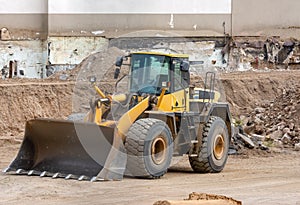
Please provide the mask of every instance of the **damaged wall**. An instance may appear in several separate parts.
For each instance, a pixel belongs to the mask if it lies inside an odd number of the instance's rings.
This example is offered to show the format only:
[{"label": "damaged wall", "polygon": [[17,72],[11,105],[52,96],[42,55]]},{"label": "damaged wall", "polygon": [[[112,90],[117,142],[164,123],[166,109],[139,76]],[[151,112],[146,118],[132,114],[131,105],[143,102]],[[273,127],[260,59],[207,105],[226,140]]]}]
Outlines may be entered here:
[{"label": "damaged wall", "polygon": [[[0,69],[6,68],[20,69],[16,72],[16,76],[27,77],[44,77],[57,71],[71,69],[88,55],[114,45],[125,50],[150,49],[148,48],[164,49],[164,47],[177,52],[189,54],[192,61],[200,61],[203,68],[213,66],[221,69],[234,70],[240,70],[272,68],[298,68],[300,61],[299,41],[295,39],[300,39],[300,23],[298,19],[300,7],[300,2],[296,0],[287,0],[283,2],[279,0],[188,0],[183,3],[181,0],[165,0],[154,2],[150,0],[141,1],[135,0],[116,0],[113,4],[109,1],[63,0],[59,1],[51,0],[22,0],[14,1],[0,0],[0,30],[2,27],[0,46],[1,50]],[[156,34],[150,34],[148,40],[138,35],[130,40],[126,39],[124,42],[130,43],[127,47],[122,44],[122,37],[114,42],[113,38],[126,35],[132,31],[153,29],[167,31],[174,34],[174,42],[171,38],[159,39],[164,35]],[[224,37],[228,35],[234,36],[231,43]],[[5,32],[9,32],[8,37]]]},{"label": "damaged wall", "polygon": [[44,41],[38,40],[26,40],[22,41],[0,41],[0,66],[1,74],[0,72],[2,78],[9,77],[41,78],[45,76],[44,70],[47,60],[46,46]]},{"label": "damaged wall", "polygon": [[224,53],[224,48],[229,42],[229,38],[221,37],[196,37],[192,38],[172,37],[133,37],[129,38],[124,36],[123,38],[111,39],[109,46],[112,47],[116,47],[128,52],[132,52],[142,50],[167,52],[172,53],[183,53],[189,55],[189,60],[197,64],[197,69],[209,69],[213,67],[224,70],[227,67],[228,53]]},{"label": "damaged wall", "polygon": [[48,40],[49,58],[50,64],[78,64],[86,57],[92,53],[103,50],[108,47],[108,40],[104,38],[100,37],[49,37]]},{"label": "damaged wall", "polygon": [[85,58],[91,54],[97,52],[104,50],[108,47],[108,39],[101,37],[48,37],[48,54],[47,77],[58,71],[72,69],[78,64]]},{"label": "damaged wall", "polygon": [[230,63],[228,69],[233,70],[237,70],[262,69],[300,69],[300,44],[299,40],[293,39],[288,39],[284,40],[279,38],[273,37],[267,38],[265,39],[259,38],[241,37],[237,38],[237,37],[231,42],[230,49],[230,57],[229,61]]}]

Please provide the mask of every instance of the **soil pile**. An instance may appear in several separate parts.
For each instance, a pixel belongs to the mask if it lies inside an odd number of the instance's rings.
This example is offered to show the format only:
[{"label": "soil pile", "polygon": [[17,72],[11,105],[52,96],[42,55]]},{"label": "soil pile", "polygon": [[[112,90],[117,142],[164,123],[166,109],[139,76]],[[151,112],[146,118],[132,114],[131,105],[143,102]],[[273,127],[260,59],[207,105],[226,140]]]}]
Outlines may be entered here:
[{"label": "soil pile", "polygon": [[189,205],[200,205],[205,204],[218,205],[240,205],[243,203],[242,202],[226,196],[212,194],[200,193],[192,192],[194,193],[189,194],[189,198],[184,200],[176,201],[159,201],[154,203],[154,205],[179,205],[184,204]]},{"label": "soil pile", "polygon": [[70,114],[71,112],[70,101],[71,103],[72,89],[75,84],[69,83],[54,83],[38,82],[34,83],[29,81],[26,84],[23,80],[22,83],[18,83],[0,84],[0,102],[1,106],[0,117],[0,135],[18,135],[24,131],[26,121],[32,119],[40,117],[45,118],[47,117],[52,118],[61,119]]}]

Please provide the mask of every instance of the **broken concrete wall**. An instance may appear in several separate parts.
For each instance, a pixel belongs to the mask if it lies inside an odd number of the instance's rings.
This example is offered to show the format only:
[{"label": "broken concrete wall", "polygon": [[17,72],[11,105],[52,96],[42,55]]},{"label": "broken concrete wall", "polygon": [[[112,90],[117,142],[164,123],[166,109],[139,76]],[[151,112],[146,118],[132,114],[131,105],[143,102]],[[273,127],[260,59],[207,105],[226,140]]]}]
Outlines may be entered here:
[{"label": "broken concrete wall", "polygon": [[103,51],[109,47],[116,47],[124,51],[129,52],[144,50],[188,54],[192,63],[196,63],[191,67],[199,72],[216,69],[224,71],[228,71],[258,69],[299,69],[300,65],[300,44],[298,40],[294,39],[283,40],[279,38],[265,38],[243,37],[231,39],[225,36],[221,37],[200,37],[186,38],[178,37],[125,37],[113,39],[108,39],[101,37],[49,37],[47,41],[36,40],[32,41],[0,41],[0,68],[7,69],[3,76],[9,76],[9,70],[13,68],[14,76],[18,77],[39,78],[47,77],[58,71],[64,71],[72,69],[88,56],[93,53]]},{"label": "broken concrete wall", "polygon": [[231,43],[230,48],[230,52],[229,67],[226,69],[233,70],[237,70],[262,69],[300,69],[300,44],[299,40],[294,39],[290,39],[284,40],[277,37],[265,38],[260,38],[240,37],[234,39]]},{"label": "broken concrete wall", "polygon": [[227,67],[228,53],[224,53],[224,48],[229,40],[227,37],[196,37],[192,38],[174,37],[124,37],[124,38],[111,39],[109,46],[112,47],[116,47],[120,49],[128,52],[132,52],[141,50],[146,51],[154,51],[172,53],[181,53],[189,55],[189,60],[197,64],[197,69],[202,69],[204,70],[216,68],[224,70]]},{"label": "broken concrete wall", "polygon": [[101,37],[48,37],[48,54],[47,77],[58,71],[63,71],[67,70],[72,69],[78,64],[85,58],[93,53],[98,52],[105,50],[108,46],[108,39]]},{"label": "broken concrete wall", "polygon": [[0,41],[0,64],[1,74],[2,78],[10,77],[10,78],[14,77],[37,78],[41,78],[45,77],[44,67],[46,66],[47,58],[46,46],[45,41],[39,40],[24,40],[22,41]]},{"label": "broken concrete wall", "polygon": [[[196,0],[188,0],[184,2],[180,0],[164,0],[155,2],[151,0],[137,1],[133,4],[125,0],[115,0],[113,4],[109,1],[97,1],[91,4],[84,0],[77,0],[72,4],[50,0],[22,0],[18,1],[5,1],[1,4],[0,13],[1,38],[0,45],[0,68],[17,71],[16,76],[43,78],[57,71],[72,69],[88,55],[114,45],[124,50],[155,49],[163,50],[167,48],[171,51],[189,54],[190,60],[200,62],[199,68],[215,67],[224,70],[241,70],[271,68],[285,68],[297,69],[300,62],[300,49],[298,40],[280,40],[291,38],[300,39],[298,12],[300,8],[300,2],[296,0],[254,0],[250,1],[242,0],[204,0],[200,2]],[[167,31],[174,34],[173,38],[164,38],[160,35],[149,35],[148,39],[137,36],[131,40],[119,38],[114,42],[113,38],[126,35],[133,31],[150,29]],[[231,45],[224,37],[228,35],[234,36]],[[122,41],[128,43],[127,47],[122,45]],[[247,37],[243,39],[238,36]]]},{"label": "broken concrete wall", "polygon": [[102,37],[49,37],[48,40],[49,57],[49,61],[53,64],[78,64],[86,57],[92,53],[101,51],[108,47],[108,40]]}]

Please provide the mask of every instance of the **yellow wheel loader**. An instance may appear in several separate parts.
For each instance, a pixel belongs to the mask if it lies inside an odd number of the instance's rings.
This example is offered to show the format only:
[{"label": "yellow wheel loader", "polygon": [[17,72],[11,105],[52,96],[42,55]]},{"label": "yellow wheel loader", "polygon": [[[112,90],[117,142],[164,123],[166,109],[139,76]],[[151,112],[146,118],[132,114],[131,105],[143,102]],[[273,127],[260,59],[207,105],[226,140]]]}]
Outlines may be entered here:
[{"label": "yellow wheel loader", "polygon": [[188,155],[191,166],[195,172],[208,173],[214,173],[222,171],[227,159],[230,140],[232,134],[231,117],[228,104],[218,102],[219,92],[214,90],[215,74],[211,72],[206,73],[204,88],[195,88],[190,85],[190,77],[188,55],[178,54],[168,54],[152,52],[136,52],[126,56],[119,57],[116,62],[115,79],[119,78],[120,68],[126,64],[129,65],[128,81],[128,92],[111,95],[105,95],[96,84],[96,78],[89,79],[100,97],[90,104],[90,111],[79,119],[62,120],[38,119],[31,120],[26,123],[25,136],[18,154],[5,171],[12,173],[55,177],[63,177],[67,179],[89,180],[93,181],[100,180],[120,180],[125,175],[142,178],[158,178],[164,175],[169,167],[173,156]]}]

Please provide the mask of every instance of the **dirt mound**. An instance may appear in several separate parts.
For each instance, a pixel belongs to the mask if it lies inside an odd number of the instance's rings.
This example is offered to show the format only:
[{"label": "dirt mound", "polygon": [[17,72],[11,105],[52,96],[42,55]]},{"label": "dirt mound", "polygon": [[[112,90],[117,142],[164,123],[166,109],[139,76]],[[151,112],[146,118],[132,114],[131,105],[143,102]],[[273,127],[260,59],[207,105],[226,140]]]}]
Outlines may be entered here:
[{"label": "dirt mound", "polygon": [[54,83],[38,82],[34,83],[30,81],[26,82],[22,81],[22,83],[11,84],[0,84],[0,102],[1,106],[0,117],[0,135],[11,135],[15,136],[24,131],[25,123],[28,120],[39,117],[48,117],[61,119],[70,114],[71,112],[70,102],[71,102],[72,91],[74,84],[70,83]]},{"label": "dirt mound", "polygon": [[219,205],[240,205],[243,203],[242,202],[226,196],[212,194],[200,193],[192,192],[194,193],[189,194],[189,198],[184,200],[176,201],[159,201],[154,203],[154,205],[180,205],[184,204],[189,205],[200,205],[204,204]]},{"label": "dirt mound", "polygon": [[234,116],[238,116],[249,113],[260,104],[267,103],[273,100],[283,92],[283,90],[291,84],[299,84],[300,71],[285,71],[259,72],[255,72],[251,71],[251,72],[224,73],[221,76],[221,80],[225,90],[226,96],[227,101],[231,104],[231,110]]}]

